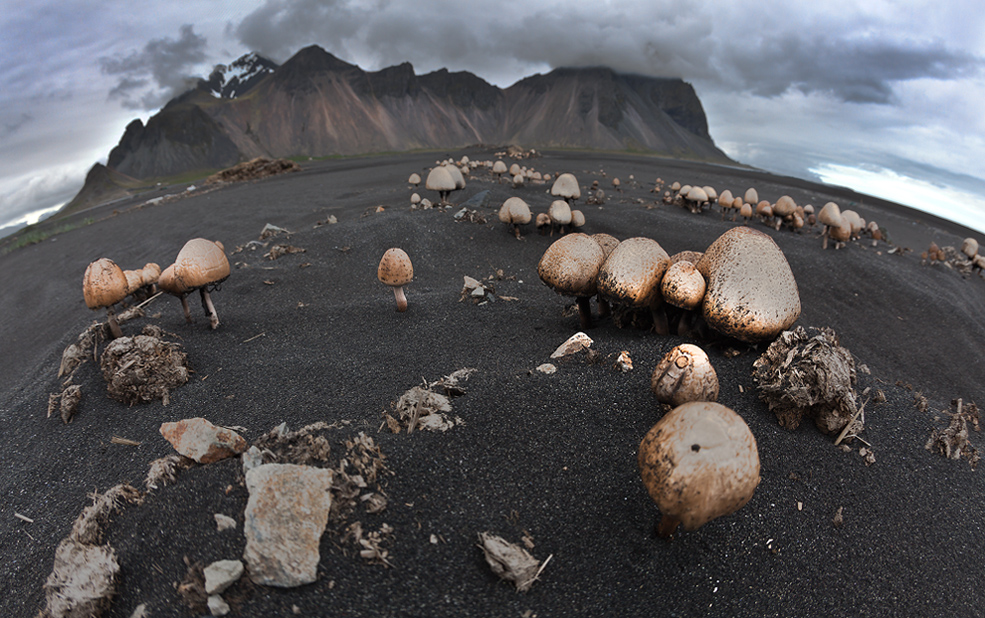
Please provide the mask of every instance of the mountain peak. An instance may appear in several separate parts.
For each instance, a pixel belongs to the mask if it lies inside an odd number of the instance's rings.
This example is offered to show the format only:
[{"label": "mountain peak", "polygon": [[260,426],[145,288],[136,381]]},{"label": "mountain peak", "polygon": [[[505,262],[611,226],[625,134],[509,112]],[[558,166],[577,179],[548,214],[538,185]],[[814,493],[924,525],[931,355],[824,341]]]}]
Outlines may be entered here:
[{"label": "mountain peak", "polygon": [[265,76],[274,72],[278,65],[255,52],[251,52],[240,57],[229,65],[219,64],[215,66],[208,79],[202,82],[203,87],[214,97],[229,99],[241,96],[250,90]]}]

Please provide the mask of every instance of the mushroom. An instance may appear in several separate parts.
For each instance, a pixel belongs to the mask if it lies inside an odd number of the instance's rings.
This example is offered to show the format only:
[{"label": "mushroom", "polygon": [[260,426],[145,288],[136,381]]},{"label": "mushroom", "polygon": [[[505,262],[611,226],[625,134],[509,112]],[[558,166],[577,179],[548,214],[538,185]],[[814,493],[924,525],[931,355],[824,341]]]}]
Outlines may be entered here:
[{"label": "mushroom", "polygon": [[573,201],[579,199],[581,194],[577,179],[572,173],[562,173],[555,181],[551,190],[551,196],[560,197],[570,204]]},{"label": "mushroom", "polygon": [[777,217],[776,229],[778,230],[783,221],[792,216],[797,209],[797,205],[793,199],[788,195],[784,195],[780,197],[772,208],[773,215]]},{"label": "mushroom", "polygon": [[542,236],[546,234],[546,230],[550,227],[552,223],[549,214],[545,213],[538,213],[536,217],[535,224],[539,232]]},{"label": "mushroom", "polygon": [[420,175],[416,173],[412,173],[407,182],[415,187],[419,185],[421,181]]},{"label": "mushroom", "polygon": [[825,226],[822,234],[823,238],[822,249],[826,249],[832,228],[840,228],[845,225],[845,221],[837,204],[833,202],[827,202],[821,209],[816,218]]},{"label": "mushroom", "polygon": [[733,513],[749,502],[760,480],[760,466],[756,441],[743,419],[731,409],[714,402],[689,402],[676,408],[658,421],[642,440],[638,455],[638,464],[643,483],[663,515],[656,533],[662,538],[669,538],[679,525],[692,532],[713,519]]},{"label": "mushroom", "polygon": [[582,227],[585,225],[586,221],[585,217],[582,211],[576,209],[571,211],[571,219],[570,226],[572,230],[577,229]]},{"label": "mushroom", "polygon": [[669,334],[666,316],[661,306],[660,284],[666,270],[670,263],[670,258],[658,242],[649,238],[637,237],[621,241],[607,257],[598,274],[598,290],[601,297],[614,304],[631,309],[642,309],[650,312],[653,319],[653,328],[659,334],[664,335]]},{"label": "mushroom", "polygon": [[726,335],[749,343],[770,340],[792,325],[800,317],[801,305],[797,283],[784,254],[768,235],[748,227],[735,227],[721,235],[706,251],[696,267],[708,283],[702,307],[703,318],[712,328]]},{"label": "mushroom", "polygon": [[517,239],[521,238],[519,225],[525,225],[531,221],[532,215],[529,206],[525,201],[518,197],[510,197],[504,202],[499,211],[499,218],[501,222],[508,224]]},{"label": "mushroom", "polygon": [[521,174],[517,174],[513,176],[512,185],[513,183],[513,188],[519,188],[523,186],[524,182],[524,176]]},{"label": "mushroom", "polygon": [[681,186],[679,182],[678,181],[674,181],[669,189],[673,192],[677,192],[681,190]]},{"label": "mushroom", "polygon": [[128,293],[128,280],[122,269],[109,258],[101,258],[88,265],[84,274],[83,285],[84,298],[88,308],[94,310],[105,308],[107,313],[107,320],[112,338],[123,337],[122,332],[113,311],[113,305],[125,298]]},{"label": "mushroom", "polygon": [[496,175],[499,182],[502,180],[502,175],[508,171],[506,166],[504,162],[498,159],[492,166],[491,172]]},{"label": "mushroom", "polygon": [[744,219],[744,224],[748,224],[749,219],[753,216],[753,209],[751,203],[743,203],[740,208],[739,212]]},{"label": "mushroom", "polygon": [[538,274],[543,282],[559,294],[567,296],[574,296],[577,300],[582,329],[592,328],[590,298],[598,292],[597,283],[599,271],[605,257],[602,247],[589,236],[581,233],[573,233],[565,236],[551,244],[543,255],[538,265]]},{"label": "mushroom", "polygon": [[763,223],[767,225],[772,225],[772,219],[775,213],[770,203],[766,200],[762,200],[756,205],[755,212],[758,215]]},{"label": "mushroom", "polygon": [[[590,236],[603,248],[604,258],[607,258],[612,251],[620,242],[617,238],[605,233],[598,233]],[[599,317],[602,318],[608,317],[611,311],[609,303],[601,295],[597,295],[597,300],[599,307]]]},{"label": "mushroom", "polygon": [[744,203],[748,204],[753,205],[757,204],[760,200],[756,189],[751,187],[744,193]]},{"label": "mushroom", "polygon": [[853,210],[845,210],[841,212],[843,218],[847,221],[850,226],[850,235],[852,239],[858,238],[865,224],[857,212]]},{"label": "mushroom", "polygon": [[407,308],[407,300],[402,287],[408,284],[413,280],[413,266],[407,253],[399,248],[390,248],[383,255],[378,267],[378,278],[380,282],[392,288],[397,305],[397,312],[404,312]]},{"label": "mushroom", "polygon": [[716,373],[707,355],[700,347],[690,344],[682,344],[675,347],[663,357],[651,375],[651,389],[658,401],[676,407],[692,401],[716,401],[719,393],[719,384]]},{"label": "mushroom", "polygon": [[441,205],[447,205],[447,198],[450,192],[457,189],[455,178],[453,177],[449,167],[441,166],[435,166],[429,173],[426,180],[426,189],[439,192],[440,202]]},{"label": "mushroom", "polygon": [[180,297],[187,322],[192,321],[186,299],[187,294],[198,288],[203,308],[210,321],[211,329],[217,328],[220,323],[210,296],[210,288],[213,290],[230,275],[230,266],[221,242],[197,238],[187,242],[179,252],[174,263],[162,272],[158,282],[159,287],[163,290]]},{"label": "mushroom", "polygon": [[621,182],[619,178],[613,178],[612,183],[613,189],[621,193]]},{"label": "mushroom", "polygon": [[662,298],[667,303],[684,311],[678,322],[678,334],[683,336],[690,330],[694,317],[694,311],[701,306],[707,287],[704,277],[697,270],[692,262],[685,260],[673,261],[672,257],[672,262],[665,273],[660,286]]},{"label": "mushroom", "polygon": [[964,239],[962,243],[961,250],[962,253],[971,260],[973,261],[979,250],[979,242],[974,238],[970,237]]},{"label": "mushroom", "polygon": [[688,206],[693,213],[701,213],[704,204],[708,203],[709,197],[703,188],[695,186],[690,188],[683,200],[685,205]]},{"label": "mushroom", "polygon": [[548,211],[552,224],[552,234],[553,232],[553,225],[557,225],[563,234],[563,226],[569,225],[572,219],[571,210],[568,202],[561,200],[555,200],[550,206]]},{"label": "mushroom", "polygon": [[718,199],[718,203],[721,209],[722,216],[722,220],[724,220],[726,212],[732,207],[732,203],[734,199],[730,190],[725,190],[719,195]]}]

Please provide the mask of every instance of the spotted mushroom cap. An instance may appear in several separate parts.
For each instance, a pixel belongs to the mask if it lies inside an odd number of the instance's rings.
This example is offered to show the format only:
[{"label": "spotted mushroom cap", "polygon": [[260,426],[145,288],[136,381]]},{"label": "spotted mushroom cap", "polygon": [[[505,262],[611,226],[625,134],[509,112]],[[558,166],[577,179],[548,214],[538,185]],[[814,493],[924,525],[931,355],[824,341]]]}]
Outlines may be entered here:
[{"label": "spotted mushroom cap", "polygon": [[696,267],[708,283],[702,309],[703,316],[710,326],[719,332],[746,342],[771,340],[797,320],[801,312],[801,303],[797,284],[784,254],[769,236],[745,226],[733,228],[720,236],[707,250]]},{"label": "spotted mushroom cap", "polygon": [[124,299],[128,293],[128,282],[123,270],[112,260],[108,258],[101,258],[89,264],[84,274],[83,285],[84,298],[88,308],[93,309],[108,307]]},{"label": "spotted mushroom cap", "polygon": [[174,265],[174,278],[178,281],[178,285],[186,289],[194,289],[221,282],[230,275],[230,266],[221,244],[217,242],[201,238],[189,240],[177,255]]},{"label": "spotted mushroom cap", "polygon": [[696,265],[703,255],[703,252],[692,251],[690,250],[685,250],[670,256],[671,264],[681,261],[687,261]]},{"label": "spotted mushroom cap", "polygon": [[561,295],[581,297],[589,297],[596,294],[598,273],[605,257],[601,246],[588,235],[580,233],[571,233],[552,243],[545,252],[538,265],[538,274],[543,282]]},{"label": "spotted mushroom cap", "polygon": [[663,514],[678,519],[686,530],[695,530],[713,519],[733,513],[749,502],[760,480],[760,465],[756,440],[743,419],[731,409],[714,402],[690,402],[677,407],[658,421],[642,440],[638,455],[638,463],[643,483]]},{"label": "spotted mushroom cap", "polygon": [[691,262],[683,260],[671,263],[663,277],[661,284],[661,293],[664,300],[674,306],[688,310],[696,309],[701,305],[706,291],[706,283],[704,278]]},{"label": "spotted mushroom cap", "polygon": [[532,215],[528,204],[520,198],[515,196],[507,199],[503,204],[499,212],[499,218],[502,223],[526,224],[531,221]]},{"label": "spotted mushroom cap", "polygon": [[561,197],[567,200],[576,200],[580,198],[581,194],[579,185],[575,176],[570,173],[562,173],[555,181],[550,192],[552,196]]},{"label": "spotted mushroom cap", "polygon": [[391,248],[386,251],[382,257],[378,267],[378,278],[380,282],[388,286],[397,287],[409,284],[414,279],[413,266],[407,253],[403,250],[399,248]]},{"label": "spotted mushroom cap", "polygon": [[571,209],[567,202],[563,200],[556,200],[549,206],[548,214],[553,222],[558,225],[567,225],[571,223]]},{"label": "spotted mushroom cap", "polygon": [[719,393],[719,384],[717,375],[707,355],[700,347],[690,344],[682,344],[675,347],[661,359],[651,376],[651,389],[659,401],[676,407],[692,401],[716,401]]},{"label": "spotted mushroom cap", "polygon": [[601,296],[617,304],[639,307],[645,307],[657,304],[660,298],[660,284],[666,270],[670,263],[670,258],[657,241],[642,237],[637,237],[624,240],[609,254],[599,272],[598,287]]},{"label": "spotted mushroom cap", "polygon": [[602,247],[605,257],[608,257],[612,250],[621,242],[613,236],[605,233],[596,233],[590,237],[594,240]]}]

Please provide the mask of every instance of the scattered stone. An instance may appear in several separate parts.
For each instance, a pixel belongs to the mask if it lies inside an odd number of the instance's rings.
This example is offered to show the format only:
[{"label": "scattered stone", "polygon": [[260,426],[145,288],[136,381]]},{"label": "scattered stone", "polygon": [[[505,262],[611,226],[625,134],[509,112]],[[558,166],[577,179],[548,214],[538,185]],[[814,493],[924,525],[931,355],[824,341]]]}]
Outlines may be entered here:
[{"label": "scattered stone", "polygon": [[621,351],[616,360],[614,366],[614,368],[622,372],[630,372],[633,368],[632,359],[627,351]]},{"label": "scattered stone", "polygon": [[491,285],[487,285],[469,276],[464,276],[464,284],[460,294],[459,303],[468,298],[475,304],[487,301],[493,301],[495,298],[495,290]]},{"label": "scattered stone", "polygon": [[537,370],[546,375],[552,375],[557,372],[557,367],[554,365],[549,363],[545,363],[538,366]]},{"label": "scattered stone", "polygon": [[244,571],[244,566],[242,562],[238,560],[223,560],[212,563],[204,569],[203,573],[205,580],[205,589],[207,594],[212,595],[217,595],[221,594],[241,577]]},{"label": "scattered stone", "polygon": [[180,344],[162,339],[164,333],[158,328],[149,326],[144,329],[145,334],[129,337],[120,337],[108,344],[101,357],[100,366],[111,397],[128,405],[161,399],[164,405],[168,404],[170,390],[186,383],[190,377],[186,354],[182,352]]},{"label": "scattered stone", "polygon": [[145,602],[137,606],[134,610],[130,616],[130,618],[148,618],[149,614]]},{"label": "scattered stone", "polygon": [[578,353],[589,348],[593,344],[593,340],[583,332],[578,332],[558,347],[549,357],[553,359]]},{"label": "scattered stone", "polygon": [[234,529],[237,527],[237,523],[235,519],[226,515],[217,512],[214,516],[218,531],[223,532],[227,530]]},{"label": "scattered stone", "polygon": [[264,464],[264,460],[261,450],[255,445],[251,445],[248,450],[244,452],[241,456],[243,468],[243,473],[245,474],[250,470]]},{"label": "scattered stone", "polygon": [[854,386],[856,382],[854,359],[850,351],[840,346],[833,330],[826,328],[811,328],[811,333],[799,326],[792,330],[783,332],[753,364],[753,376],[760,389],[760,396],[776,415],[781,426],[791,430],[796,429],[804,416],[812,417],[822,433],[833,434],[840,431],[850,422],[858,424],[848,432],[856,435],[861,432],[864,422],[861,417],[852,420],[857,410]]},{"label": "scattered stone", "polygon": [[541,566],[538,560],[523,548],[489,532],[481,532],[479,536],[479,546],[483,551],[486,561],[495,574],[502,579],[513,582],[518,592],[524,592],[530,589],[540,572]]},{"label": "scattered stone", "polygon": [[840,527],[844,524],[843,507],[839,506],[833,518],[832,523],[836,528]]},{"label": "scattered stone", "polygon": [[290,232],[287,229],[268,223],[263,228],[259,237],[261,241],[267,240],[282,234],[289,236]]},{"label": "scattered stone", "polygon": [[250,578],[256,584],[283,587],[292,587],[315,582],[319,557],[319,542],[326,525],[331,504],[330,490],[334,476],[331,470],[291,464],[266,464],[246,472],[246,482],[249,498],[245,513],[244,531],[246,538],[244,558],[249,568]]},{"label": "scattered stone", "polygon": [[222,597],[217,594],[209,595],[207,602],[208,607],[211,614],[218,617],[225,616],[231,611],[229,606]]},{"label": "scattered stone", "polygon": [[194,418],[173,422],[168,422],[161,425],[160,433],[175,449],[180,454],[190,458],[201,464],[207,464],[239,454],[246,450],[246,441],[237,433],[231,430],[216,426],[203,418]]}]

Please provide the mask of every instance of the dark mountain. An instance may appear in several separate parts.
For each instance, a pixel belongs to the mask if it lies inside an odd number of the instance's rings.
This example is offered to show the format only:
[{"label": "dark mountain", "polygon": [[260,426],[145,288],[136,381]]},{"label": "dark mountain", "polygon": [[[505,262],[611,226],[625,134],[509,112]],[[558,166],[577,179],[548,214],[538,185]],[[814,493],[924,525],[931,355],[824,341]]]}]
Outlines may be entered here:
[{"label": "dark mountain", "polygon": [[252,53],[227,66],[219,65],[209,78],[170,102],[145,125],[138,120],[131,123],[107,160],[109,169],[140,179],[159,178],[223,168],[254,157],[317,156],[433,148],[456,148],[478,143],[515,144],[528,148],[572,148],[645,151],[712,161],[729,161],[711,140],[703,107],[691,85],[679,79],[663,79],[621,74],[607,68],[564,68],[528,77],[503,90],[470,73],[441,70],[418,76],[408,62],[371,73],[339,59],[317,46],[304,48],[280,67]]}]

